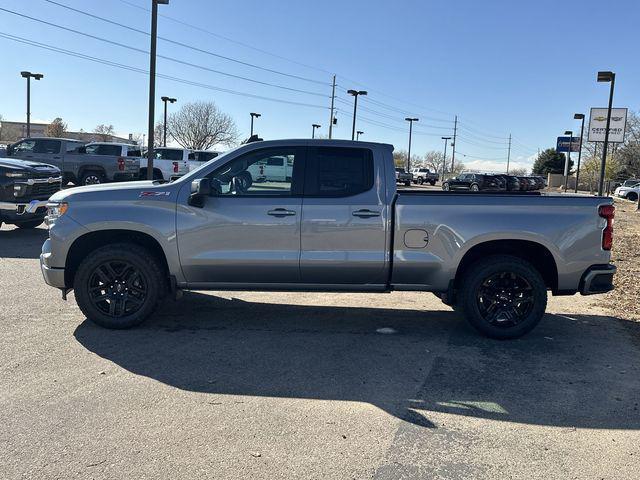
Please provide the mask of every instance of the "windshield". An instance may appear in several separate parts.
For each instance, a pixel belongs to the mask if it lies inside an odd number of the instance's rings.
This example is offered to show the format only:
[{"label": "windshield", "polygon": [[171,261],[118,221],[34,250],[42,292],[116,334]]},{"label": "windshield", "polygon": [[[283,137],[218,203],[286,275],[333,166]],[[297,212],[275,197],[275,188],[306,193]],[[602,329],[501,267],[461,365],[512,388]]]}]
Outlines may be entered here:
[{"label": "windshield", "polygon": [[188,177],[190,179],[195,179],[200,178],[198,174],[202,169],[206,169],[208,165],[212,164],[213,162],[224,161],[225,157],[230,154],[234,152],[240,148],[244,146],[244,144],[240,145],[220,154],[214,158],[202,164],[195,169],[190,171],[188,174],[181,177],[175,180],[175,182],[179,182],[183,180]]}]

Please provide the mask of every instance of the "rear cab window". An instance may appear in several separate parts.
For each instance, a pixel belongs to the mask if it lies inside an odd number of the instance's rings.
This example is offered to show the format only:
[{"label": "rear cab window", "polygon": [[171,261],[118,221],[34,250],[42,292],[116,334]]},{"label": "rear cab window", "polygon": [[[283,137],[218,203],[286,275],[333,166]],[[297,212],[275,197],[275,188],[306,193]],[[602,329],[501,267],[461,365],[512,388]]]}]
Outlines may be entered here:
[{"label": "rear cab window", "polygon": [[344,197],[356,195],[370,190],[374,183],[374,167],[372,150],[364,148],[340,147],[311,147],[309,151],[305,178],[304,195],[316,197]]}]

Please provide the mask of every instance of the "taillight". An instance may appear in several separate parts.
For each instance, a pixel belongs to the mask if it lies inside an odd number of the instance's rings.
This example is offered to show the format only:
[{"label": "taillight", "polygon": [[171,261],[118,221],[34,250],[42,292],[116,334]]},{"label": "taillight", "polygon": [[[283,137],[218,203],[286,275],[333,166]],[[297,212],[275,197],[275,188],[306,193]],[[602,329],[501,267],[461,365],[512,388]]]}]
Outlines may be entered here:
[{"label": "taillight", "polygon": [[120,157],[118,159],[117,157],[118,169],[120,171],[124,171],[125,169],[125,162],[124,158]]},{"label": "taillight", "polygon": [[179,163],[177,162],[173,162],[173,171],[174,173],[178,173],[179,171]]},{"label": "taillight", "polygon": [[604,205],[600,206],[598,212],[600,217],[605,218],[607,223],[603,230],[602,241],[602,250],[611,250],[612,246],[613,238],[613,222],[615,214],[615,207],[612,205]]}]

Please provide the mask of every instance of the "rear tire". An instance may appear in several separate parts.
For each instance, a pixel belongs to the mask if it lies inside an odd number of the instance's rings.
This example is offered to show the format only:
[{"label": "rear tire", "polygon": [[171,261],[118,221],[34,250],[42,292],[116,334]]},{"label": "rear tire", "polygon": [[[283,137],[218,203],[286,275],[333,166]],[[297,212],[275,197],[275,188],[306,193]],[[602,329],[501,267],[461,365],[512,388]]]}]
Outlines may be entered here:
[{"label": "rear tire", "polygon": [[429,182],[431,186],[435,186],[436,182],[434,179],[433,181],[431,181]]},{"label": "rear tire", "polygon": [[531,331],[541,320],[545,312],[547,301],[547,288],[541,275],[530,263],[517,257],[506,255],[493,255],[478,261],[465,272],[458,299],[458,305],[465,317],[476,330],[488,337],[498,339],[510,339],[517,338]]},{"label": "rear tire", "polygon": [[166,288],[165,275],[158,259],[147,250],[137,245],[128,243],[119,243],[98,248],[86,256],[78,268],[74,280],[74,289],[77,304],[88,319],[105,328],[112,329],[125,329],[139,325],[155,311],[158,302],[164,295]]},{"label": "rear tire", "polygon": [[476,192],[478,192],[480,189],[478,184],[473,184],[470,186],[470,190]]},{"label": "rear tire", "polygon": [[87,171],[82,174],[80,181],[80,185],[84,186],[85,185],[101,184],[105,182],[103,173],[96,171]]},{"label": "rear tire", "polygon": [[638,199],[638,195],[634,192],[629,192],[626,198],[631,201],[637,201]]},{"label": "rear tire", "polygon": [[448,182],[444,182],[446,183],[443,183],[442,188],[444,191],[448,191],[450,190],[450,186]]}]

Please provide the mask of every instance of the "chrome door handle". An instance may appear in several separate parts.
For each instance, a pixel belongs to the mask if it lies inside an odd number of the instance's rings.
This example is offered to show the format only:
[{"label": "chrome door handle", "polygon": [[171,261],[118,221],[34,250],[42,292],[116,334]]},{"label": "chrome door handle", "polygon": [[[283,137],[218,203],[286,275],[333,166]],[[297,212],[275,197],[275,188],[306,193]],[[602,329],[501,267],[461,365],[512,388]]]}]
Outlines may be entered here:
[{"label": "chrome door handle", "polygon": [[352,212],[352,215],[358,217],[363,218],[367,218],[380,216],[380,212],[370,210],[366,209],[356,211]]},{"label": "chrome door handle", "polygon": [[277,209],[269,210],[267,213],[268,215],[278,217],[292,216],[296,215],[296,211],[288,210],[284,208],[275,208]]}]

